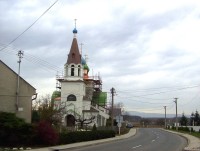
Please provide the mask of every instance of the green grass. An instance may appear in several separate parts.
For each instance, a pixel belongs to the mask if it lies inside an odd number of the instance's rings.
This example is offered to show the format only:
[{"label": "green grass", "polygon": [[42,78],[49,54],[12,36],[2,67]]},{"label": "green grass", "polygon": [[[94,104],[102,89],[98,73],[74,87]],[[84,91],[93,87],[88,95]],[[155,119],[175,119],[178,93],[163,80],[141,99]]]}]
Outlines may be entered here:
[{"label": "green grass", "polygon": [[198,132],[192,132],[187,134],[190,134],[196,137],[200,138],[200,133]]},{"label": "green grass", "polygon": [[170,129],[170,130],[183,133],[187,134],[200,138],[200,133],[198,132],[191,132],[179,130],[178,131]]}]

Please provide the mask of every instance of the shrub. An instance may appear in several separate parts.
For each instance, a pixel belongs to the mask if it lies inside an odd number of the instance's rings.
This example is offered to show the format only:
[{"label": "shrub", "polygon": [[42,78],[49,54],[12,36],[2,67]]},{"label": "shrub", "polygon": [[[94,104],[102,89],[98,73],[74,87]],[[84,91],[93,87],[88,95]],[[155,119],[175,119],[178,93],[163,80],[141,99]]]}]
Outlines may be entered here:
[{"label": "shrub", "polygon": [[0,112],[0,145],[3,146],[10,146],[8,147],[23,145],[28,145],[32,143],[33,132],[33,128],[31,124],[25,123],[25,121],[23,119],[16,117],[17,116],[13,113]]},{"label": "shrub", "polygon": [[96,124],[94,124],[92,130],[92,131],[96,131],[97,129]]},{"label": "shrub", "polygon": [[191,130],[187,127],[178,127],[178,130],[189,132]]},{"label": "shrub", "polygon": [[51,124],[45,121],[41,121],[36,127],[36,133],[37,137],[36,135],[35,141],[39,144],[44,145],[55,145],[57,144],[59,139],[58,136],[57,132],[54,129]]},{"label": "shrub", "polygon": [[93,140],[102,139],[106,138],[115,137],[115,132],[112,130],[98,130],[94,131],[80,131],[65,133],[61,133],[60,136],[60,144],[67,144],[72,143],[85,141],[89,141]]}]

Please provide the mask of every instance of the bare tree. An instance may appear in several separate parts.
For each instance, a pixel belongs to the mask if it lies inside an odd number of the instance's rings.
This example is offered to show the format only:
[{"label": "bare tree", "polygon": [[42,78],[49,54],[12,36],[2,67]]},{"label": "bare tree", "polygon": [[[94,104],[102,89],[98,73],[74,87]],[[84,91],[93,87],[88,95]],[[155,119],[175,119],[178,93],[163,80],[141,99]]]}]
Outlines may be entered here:
[{"label": "bare tree", "polygon": [[76,121],[76,122],[80,124],[80,128],[83,129],[84,125],[87,125],[92,123],[95,118],[95,116],[91,116],[91,117],[87,119],[88,118],[84,118],[80,117],[74,120]]},{"label": "bare tree", "polygon": [[60,125],[62,120],[62,118],[65,112],[65,103],[64,105],[60,103],[58,107],[55,107],[54,104],[51,99],[50,95],[44,95],[46,96],[42,96],[33,103],[32,111],[37,113],[39,117],[39,121],[43,120],[48,122],[54,125]]}]

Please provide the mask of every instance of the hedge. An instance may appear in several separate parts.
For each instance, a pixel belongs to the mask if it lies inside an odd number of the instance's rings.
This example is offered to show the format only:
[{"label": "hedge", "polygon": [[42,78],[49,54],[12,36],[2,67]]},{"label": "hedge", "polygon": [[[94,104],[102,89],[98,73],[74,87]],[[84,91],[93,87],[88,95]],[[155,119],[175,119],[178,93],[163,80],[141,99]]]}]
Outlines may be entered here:
[{"label": "hedge", "polygon": [[60,144],[66,144],[78,142],[88,141],[101,139],[115,137],[115,132],[112,130],[98,130],[96,131],[78,131],[66,133],[61,133],[60,136]]}]

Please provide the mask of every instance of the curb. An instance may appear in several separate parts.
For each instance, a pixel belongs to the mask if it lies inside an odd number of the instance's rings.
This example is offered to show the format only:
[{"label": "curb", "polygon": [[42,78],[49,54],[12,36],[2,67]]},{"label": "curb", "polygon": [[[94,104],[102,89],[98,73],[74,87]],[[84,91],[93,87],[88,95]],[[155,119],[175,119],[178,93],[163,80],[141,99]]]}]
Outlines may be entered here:
[{"label": "curb", "polygon": [[73,144],[62,145],[49,147],[34,149],[28,150],[31,151],[55,151],[64,150],[81,147],[85,146],[84,147],[92,145],[95,145],[108,142],[119,140],[125,139],[135,135],[137,133],[137,129],[135,128],[131,128],[133,129],[130,129],[129,133],[122,135],[111,138],[96,140],[84,142],[72,143]]},{"label": "curb", "polygon": [[164,129],[165,131],[179,135],[187,139],[188,144],[187,147],[185,147],[183,151],[200,151],[200,139],[191,135],[178,132],[176,132]]}]

